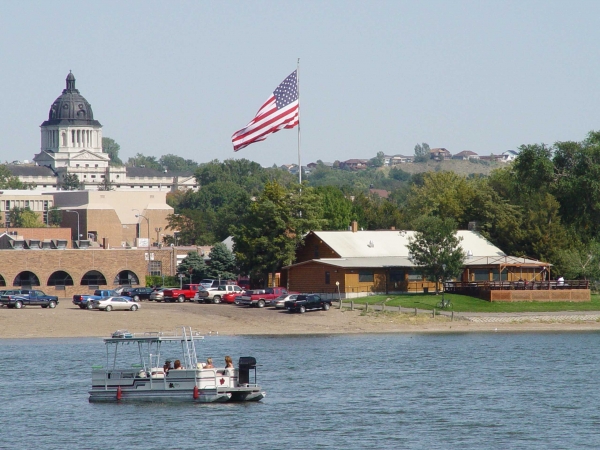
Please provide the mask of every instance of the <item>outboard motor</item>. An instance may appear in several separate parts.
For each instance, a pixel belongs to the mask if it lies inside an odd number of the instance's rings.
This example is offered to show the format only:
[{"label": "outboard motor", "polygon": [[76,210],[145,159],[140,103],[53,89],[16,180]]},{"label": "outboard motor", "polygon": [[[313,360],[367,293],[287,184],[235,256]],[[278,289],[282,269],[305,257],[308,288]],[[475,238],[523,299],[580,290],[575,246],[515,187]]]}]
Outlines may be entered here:
[{"label": "outboard motor", "polygon": [[256,359],[253,357],[240,357],[238,364],[239,367],[238,372],[238,383],[241,385],[250,384],[250,370],[254,368],[254,384],[256,384]]}]

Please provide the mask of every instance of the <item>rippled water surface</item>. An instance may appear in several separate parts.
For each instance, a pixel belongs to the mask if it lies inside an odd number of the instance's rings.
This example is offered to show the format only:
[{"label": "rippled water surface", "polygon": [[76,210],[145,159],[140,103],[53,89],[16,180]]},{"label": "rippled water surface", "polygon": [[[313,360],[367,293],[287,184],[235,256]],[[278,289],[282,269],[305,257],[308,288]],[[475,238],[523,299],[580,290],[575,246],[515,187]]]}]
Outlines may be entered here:
[{"label": "rippled water surface", "polygon": [[501,449],[600,448],[598,375],[600,333],[492,334],[402,335],[293,337],[208,337],[198,347],[199,357],[211,356],[221,362],[224,355],[257,357],[259,365],[259,381],[268,394],[261,403],[212,405],[137,404],[89,404],[87,391],[91,380],[91,365],[105,363],[105,345],[98,339],[0,340],[4,375],[0,378],[1,448],[180,449],[214,448],[307,449],[330,448],[341,449],[398,448],[421,449]]}]

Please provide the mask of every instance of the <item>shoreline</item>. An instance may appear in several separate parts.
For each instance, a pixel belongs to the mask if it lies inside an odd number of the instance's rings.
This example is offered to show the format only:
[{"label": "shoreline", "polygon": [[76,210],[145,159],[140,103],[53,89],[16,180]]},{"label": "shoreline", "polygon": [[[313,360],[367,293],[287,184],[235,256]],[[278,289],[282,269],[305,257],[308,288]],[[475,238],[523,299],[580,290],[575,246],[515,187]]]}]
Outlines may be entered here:
[{"label": "shoreline", "polygon": [[268,308],[250,308],[224,304],[216,305],[142,302],[138,312],[116,311],[110,312],[82,310],[66,300],[62,300],[56,309],[44,309],[37,307],[26,307],[19,310],[0,307],[0,339],[57,338],[82,338],[107,337],[120,328],[134,332],[157,331],[169,331],[181,326],[189,326],[204,335],[216,334],[227,336],[287,336],[310,335],[407,334],[494,332],[547,332],[600,331],[600,313],[583,313],[575,315],[571,313],[504,315],[499,319],[498,314],[483,315],[479,314],[470,321],[467,314],[457,314],[453,322],[448,316],[431,317],[431,313],[423,313],[418,315],[394,312],[373,312],[355,311],[333,308],[328,311],[314,311],[303,314],[290,314],[285,311]]}]

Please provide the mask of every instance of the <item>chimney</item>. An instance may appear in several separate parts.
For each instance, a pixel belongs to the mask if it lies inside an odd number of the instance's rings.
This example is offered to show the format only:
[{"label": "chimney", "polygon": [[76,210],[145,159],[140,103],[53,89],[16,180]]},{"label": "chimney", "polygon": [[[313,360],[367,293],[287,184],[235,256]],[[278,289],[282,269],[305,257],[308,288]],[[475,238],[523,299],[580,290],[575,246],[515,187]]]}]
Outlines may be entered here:
[{"label": "chimney", "polygon": [[354,234],[355,233],[358,231],[358,222],[356,221],[352,221],[351,224],[351,230]]},{"label": "chimney", "polygon": [[109,249],[109,239],[105,237],[103,239],[103,248],[105,249]]}]

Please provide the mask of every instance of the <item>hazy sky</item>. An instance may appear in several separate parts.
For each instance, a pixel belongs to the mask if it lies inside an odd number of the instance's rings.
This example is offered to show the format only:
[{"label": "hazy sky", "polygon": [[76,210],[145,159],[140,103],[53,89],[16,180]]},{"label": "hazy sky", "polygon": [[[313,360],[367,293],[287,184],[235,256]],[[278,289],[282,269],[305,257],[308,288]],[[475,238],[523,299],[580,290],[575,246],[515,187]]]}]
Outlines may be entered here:
[{"label": "hazy sky", "polygon": [[94,117],[102,123],[104,135],[120,143],[122,160],[139,153],[155,157],[171,153],[200,162],[244,157],[266,166],[297,162],[297,130],[283,130],[234,154],[231,142],[232,133],[246,125],[277,85],[294,70],[300,57],[300,106],[302,163],[372,157],[377,153],[412,155],[418,141],[456,153],[467,149],[481,154],[500,153],[523,144],[583,139],[589,130],[600,129],[600,1],[280,1],[4,1],[0,5],[0,82],[2,103],[0,161],[31,159],[40,149],[39,125],[47,119],[50,105],[61,93],[70,69],[75,75],[77,88],[93,107]]}]

